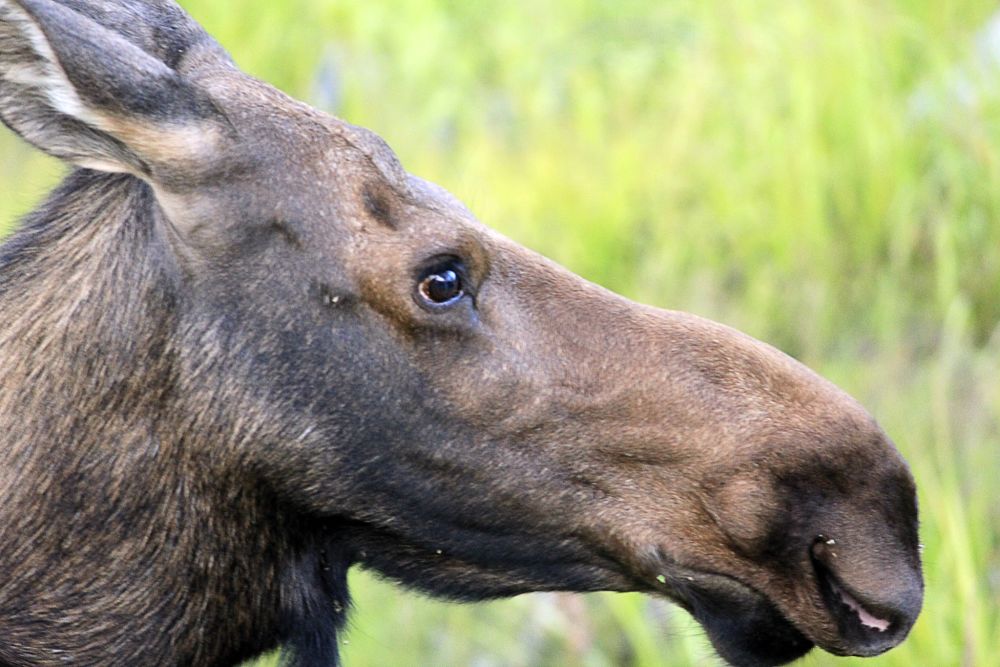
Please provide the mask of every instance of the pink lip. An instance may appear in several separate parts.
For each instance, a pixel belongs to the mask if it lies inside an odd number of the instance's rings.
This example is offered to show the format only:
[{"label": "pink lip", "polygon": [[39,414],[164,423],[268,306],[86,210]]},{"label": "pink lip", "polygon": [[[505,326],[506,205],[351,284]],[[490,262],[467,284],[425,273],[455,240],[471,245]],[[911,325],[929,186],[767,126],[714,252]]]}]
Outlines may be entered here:
[{"label": "pink lip", "polygon": [[865,609],[863,605],[846,591],[837,586],[835,582],[831,581],[831,587],[835,593],[839,596],[840,600],[857,615],[862,625],[880,632],[886,631],[891,624],[891,622],[876,616]]}]

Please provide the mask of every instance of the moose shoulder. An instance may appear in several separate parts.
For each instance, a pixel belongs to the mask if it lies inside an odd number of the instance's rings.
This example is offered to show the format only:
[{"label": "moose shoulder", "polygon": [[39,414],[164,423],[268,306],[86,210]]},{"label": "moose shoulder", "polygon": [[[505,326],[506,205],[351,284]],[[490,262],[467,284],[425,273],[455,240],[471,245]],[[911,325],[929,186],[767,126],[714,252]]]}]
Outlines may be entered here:
[{"label": "moose shoulder", "polygon": [[312,109],[241,73],[218,45],[171,0],[0,0],[0,116],[13,132],[76,168],[0,249],[0,665],[229,665],[280,645],[300,665],[332,665],[347,603],[346,572],[354,564],[439,596],[474,600],[540,590],[643,591],[668,597],[693,613],[722,657],[736,665],[777,665],[819,647],[840,655],[875,655],[901,642],[916,619],[922,598],[914,482],[900,455],[865,410],[838,389],[766,344],[696,316],[640,306],[599,288],[487,229],[447,192],[407,174],[379,137]]}]

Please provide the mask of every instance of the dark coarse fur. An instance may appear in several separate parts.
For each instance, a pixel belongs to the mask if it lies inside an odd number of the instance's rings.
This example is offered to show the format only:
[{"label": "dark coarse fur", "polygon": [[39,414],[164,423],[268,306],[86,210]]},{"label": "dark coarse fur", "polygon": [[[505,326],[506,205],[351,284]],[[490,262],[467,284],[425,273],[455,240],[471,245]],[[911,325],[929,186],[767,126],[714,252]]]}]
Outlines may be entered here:
[{"label": "dark coarse fur", "polygon": [[[262,480],[249,474],[216,476],[217,460],[248,425],[229,424],[208,394],[221,390],[210,366],[183,380],[179,340],[191,336],[207,347],[230,345],[209,321],[181,335],[178,313],[182,300],[179,270],[157,239],[156,208],[150,188],[128,175],[111,176],[83,170],[75,172],[2,248],[0,296],[4,314],[21,314],[20,327],[4,331],[0,364],[6,388],[2,400],[5,438],[0,458],[13,479],[33,481],[5,488],[0,540],[0,572],[19,574],[0,581],[0,657],[11,664],[40,664],[67,659],[72,664],[102,664],[107,654],[124,664],[148,664],[149,655],[172,656],[177,664],[233,663],[272,647],[277,636],[294,643],[313,664],[333,664],[336,653],[336,635],[347,606],[346,571],[350,556],[325,545],[319,527],[305,529]],[[50,653],[20,652],[19,647],[36,646],[40,636]],[[246,623],[247,635],[235,642],[229,627]],[[101,572],[102,586],[94,586],[93,572]],[[184,617],[199,619],[196,627],[183,624]],[[121,637],[123,625],[139,631]]]},{"label": "dark coarse fur", "polygon": [[[643,307],[594,286],[484,227],[448,193],[406,173],[385,143],[371,133],[322,114],[241,73],[222,49],[171,0],[0,0],[0,118],[26,140],[74,167],[62,184],[0,248],[0,665],[230,665],[280,646],[290,665],[334,665],[348,604],[347,571],[356,563],[404,585],[452,600],[478,600],[540,590],[635,590],[665,595],[692,612],[724,659],[741,666],[781,665],[817,646],[838,654],[875,655],[903,641],[923,601],[914,481],[892,443],[857,402],[801,365],[759,341],[692,315]],[[442,283],[457,286],[452,298],[439,298]]]}]

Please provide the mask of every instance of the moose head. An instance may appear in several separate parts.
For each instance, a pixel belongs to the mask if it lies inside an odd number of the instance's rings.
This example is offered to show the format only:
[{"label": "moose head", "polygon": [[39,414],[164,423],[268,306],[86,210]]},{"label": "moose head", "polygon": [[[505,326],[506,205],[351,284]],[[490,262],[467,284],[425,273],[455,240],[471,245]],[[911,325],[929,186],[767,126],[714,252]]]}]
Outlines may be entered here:
[{"label": "moose head", "polygon": [[283,644],[299,664],[333,664],[347,600],[346,572],[356,564],[439,597],[476,600],[542,590],[641,591],[668,597],[692,613],[723,658],[737,665],[777,665],[796,659],[816,645],[838,655],[876,655],[902,642],[920,611],[922,593],[914,481],[899,453],[865,410],[836,387],[765,343],[693,315],[642,306],[600,288],[488,229],[447,192],[406,172],[378,136],[306,106],[239,71],[222,48],[170,0],[0,0],[0,118],[27,141],[77,168],[0,250],[0,664],[229,664]]}]

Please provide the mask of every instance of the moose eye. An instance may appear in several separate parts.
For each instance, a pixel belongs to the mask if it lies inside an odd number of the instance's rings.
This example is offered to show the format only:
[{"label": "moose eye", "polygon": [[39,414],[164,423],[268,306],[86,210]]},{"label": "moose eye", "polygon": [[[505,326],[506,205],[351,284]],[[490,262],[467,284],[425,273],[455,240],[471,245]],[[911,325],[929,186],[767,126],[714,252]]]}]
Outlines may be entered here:
[{"label": "moose eye", "polygon": [[434,269],[425,275],[419,285],[419,293],[421,298],[430,305],[437,306],[449,305],[459,300],[465,293],[461,269],[457,265],[451,263]]}]

